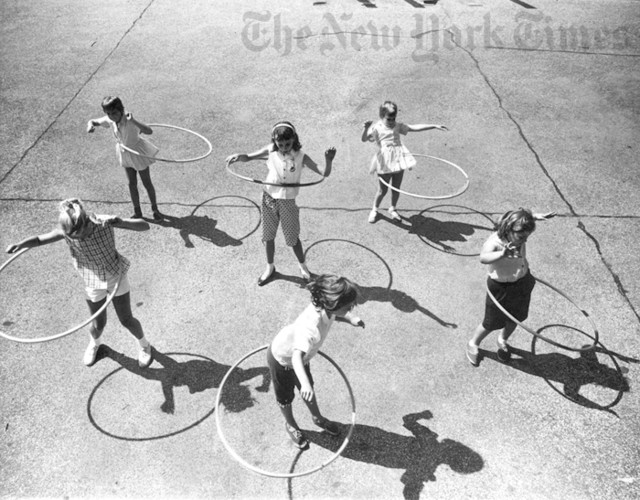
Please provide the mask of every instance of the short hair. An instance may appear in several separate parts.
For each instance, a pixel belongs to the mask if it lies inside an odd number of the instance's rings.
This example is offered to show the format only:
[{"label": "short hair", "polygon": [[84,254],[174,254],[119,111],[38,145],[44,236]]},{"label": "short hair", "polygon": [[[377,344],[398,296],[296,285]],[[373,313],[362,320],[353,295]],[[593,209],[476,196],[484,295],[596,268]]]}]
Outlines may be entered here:
[{"label": "short hair", "polygon": [[59,205],[59,223],[66,235],[70,235],[74,232],[79,230],[86,224],[89,219],[89,216],[85,210],[82,201],[77,198],[70,198],[62,201]]},{"label": "short hair", "polygon": [[502,215],[498,221],[495,228],[499,237],[502,239],[506,238],[507,234],[514,230],[514,226],[520,226],[524,231],[533,232],[536,227],[535,218],[530,210],[521,207],[516,210],[509,211]]},{"label": "short hair", "polygon": [[380,106],[379,111],[379,116],[380,118],[384,118],[387,114],[397,114],[398,108],[397,106],[394,102],[390,101],[386,101]]},{"label": "short hair", "polygon": [[296,130],[292,123],[288,121],[280,121],[273,126],[272,133],[272,142],[274,151],[279,151],[278,147],[275,140],[283,140],[294,139],[294,142],[292,148],[295,151],[299,151],[302,147]]},{"label": "short hair", "polygon": [[117,110],[124,114],[124,106],[120,98],[115,96],[108,96],[103,99],[102,104],[102,109],[106,112],[113,110]]},{"label": "short hair", "polygon": [[348,305],[357,303],[360,294],[357,285],[347,278],[329,274],[324,274],[318,276],[307,285],[307,289],[311,292],[312,302],[315,307],[323,309],[327,312],[334,312]]}]

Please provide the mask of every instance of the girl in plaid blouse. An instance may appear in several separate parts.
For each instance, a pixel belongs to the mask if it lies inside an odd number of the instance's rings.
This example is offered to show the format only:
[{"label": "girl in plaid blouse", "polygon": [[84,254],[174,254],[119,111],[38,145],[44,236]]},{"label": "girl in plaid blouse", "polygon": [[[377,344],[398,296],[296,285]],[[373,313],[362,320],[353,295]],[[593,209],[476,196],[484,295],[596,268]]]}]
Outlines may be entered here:
[{"label": "girl in plaid blouse", "polygon": [[[149,341],[145,338],[141,324],[132,314],[130,302],[130,287],[127,276],[129,261],[118,253],[115,246],[113,227],[138,231],[149,230],[149,223],[140,219],[123,219],[113,216],[98,216],[86,212],[81,201],[75,198],[62,201],[60,205],[59,227],[45,234],[30,237],[8,247],[6,253],[14,253],[24,248],[30,248],[55,242],[64,239],[69,246],[75,268],[84,280],[88,306],[92,315],[101,308],[109,294],[120,281],[117,293],[113,300],[113,304],[120,322],[138,341],[140,347],[138,361],[141,368],[147,368],[152,363],[152,349]],[[90,330],[91,338],[83,359],[86,366],[94,365],[101,342],[101,336],[107,320],[106,310],[93,321]]]}]

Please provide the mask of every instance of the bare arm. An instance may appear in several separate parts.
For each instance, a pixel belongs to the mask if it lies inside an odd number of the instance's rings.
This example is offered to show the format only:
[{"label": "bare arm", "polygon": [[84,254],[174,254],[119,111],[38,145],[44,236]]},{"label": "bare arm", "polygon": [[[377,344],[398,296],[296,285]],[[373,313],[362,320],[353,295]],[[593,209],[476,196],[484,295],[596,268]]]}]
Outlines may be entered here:
[{"label": "bare arm", "polygon": [[135,119],[132,114],[128,113],[127,118],[139,129],[142,134],[151,135],[153,132],[152,128],[147,125],[146,124]]},{"label": "bare arm", "polygon": [[341,317],[348,321],[353,326],[365,328],[365,324],[363,320],[361,318],[349,311]]},{"label": "bare arm", "polygon": [[109,121],[107,116],[103,117],[89,120],[87,123],[87,133],[93,133],[95,129],[96,126],[108,127],[109,125]]},{"label": "bare arm", "polygon": [[508,248],[511,244],[509,243],[505,246],[501,245],[497,245],[490,240],[488,240],[483,246],[480,255],[480,262],[483,264],[490,264],[495,262],[505,257],[509,248]]},{"label": "bare arm", "polygon": [[292,365],[297,377],[301,384],[300,393],[303,399],[307,401],[311,401],[314,395],[313,388],[309,380],[304,366],[303,359],[304,354],[300,349],[295,349],[292,358]]},{"label": "bare arm", "polygon": [[36,236],[29,237],[15,244],[9,245],[6,250],[6,253],[14,253],[25,248],[31,248],[48,244],[61,240],[64,238],[62,229],[57,228],[49,232]]},{"label": "bare arm", "polygon": [[553,211],[552,212],[542,213],[533,213],[533,216],[535,220],[542,221],[548,220],[556,216],[557,212]]},{"label": "bare arm", "polygon": [[226,163],[230,164],[234,163],[238,161],[243,162],[247,162],[252,160],[261,159],[267,159],[270,151],[271,145],[268,145],[258,150],[248,154],[232,154],[226,158]]},{"label": "bare arm", "polygon": [[447,127],[443,125],[431,124],[416,124],[414,125],[407,125],[408,131],[415,132],[430,130],[434,129],[444,131],[448,131]]},{"label": "bare arm", "polygon": [[318,174],[322,176],[327,177],[331,174],[332,168],[332,163],[336,153],[335,147],[331,147],[326,150],[324,154],[325,160],[325,167],[324,172],[320,172],[318,165],[308,156],[305,154],[303,161],[303,165]]},{"label": "bare arm", "polygon": [[139,232],[151,229],[149,223],[142,219],[132,218],[127,218],[113,217],[106,220],[111,224],[112,227],[117,228],[125,229]]},{"label": "bare arm", "polygon": [[372,138],[370,132],[370,128],[373,122],[370,120],[363,122],[363,130],[361,138],[362,143],[363,142],[368,142],[372,140]]}]

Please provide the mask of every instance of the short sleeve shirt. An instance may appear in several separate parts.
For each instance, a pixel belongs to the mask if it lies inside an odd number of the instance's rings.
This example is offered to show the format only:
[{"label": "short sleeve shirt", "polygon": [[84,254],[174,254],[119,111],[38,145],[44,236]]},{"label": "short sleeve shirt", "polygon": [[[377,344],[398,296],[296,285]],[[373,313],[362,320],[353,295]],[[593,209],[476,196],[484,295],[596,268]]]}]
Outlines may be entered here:
[{"label": "short sleeve shirt", "polygon": [[[271,183],[282,184],[292,183],[296,184],[300,182],[303,165],[304,154],[301,149],[297,151],[292,151],[284,155],[278,151],[271,151],[266,162],[268,169],[266,181]],[[273,199],[294,199],[298,193],[300,188],[294,187],[285,187],[265,185],[264,189]]]},{"label": "short sleeve shirt", "polygon": [[274,357],[280,364],[286,367],[292,367],[292,357],[295,349],[304,352],[303,361],[306,365],[317,353],[327,336],[334,319],[330,317],[323,309],[318,309],[311,303],[300,315],[293,324],[287,326],[278,333],[271,344],[271,350]]},{"label": "short sleeve shirt", "polygon": [[374,125],[372,132],[372,137],[379,147],[390,146],[402,146],[400,135],[406,135],[409,130],[408,125],[398,122],[397,121],[393,128],[388,128],[381,120]]}]

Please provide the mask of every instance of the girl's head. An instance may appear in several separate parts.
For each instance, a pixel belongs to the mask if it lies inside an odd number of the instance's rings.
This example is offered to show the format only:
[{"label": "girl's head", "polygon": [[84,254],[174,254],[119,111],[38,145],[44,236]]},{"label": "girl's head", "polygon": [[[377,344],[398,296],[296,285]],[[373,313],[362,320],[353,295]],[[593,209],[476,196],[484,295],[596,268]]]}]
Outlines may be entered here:
[{"label": "girl's head", "polygon": [[518,246],[525,242],[530,235],[536,228],[535,220],[531,211],[521,207],[517,210],[507,212],[501,216],[496,226],[497,233],[500,239],[513,243]]},{"label": "girl's head", "polygon": [[84,236],[89,225],[89,216],[85,210],[81,200],[75,198],[71,198],[62,201],[59,206],[59,224],[66,235],[72,238],[80,239]]},{"label": "girl's head", "polygon": [[386,101],[379,107],[379,115],[380,117],[386,125],[391,127],[395,124],[398,108],[396,104],[390,101]]},{"label": "girl's head", "polygon": [[306,287],[311,293],[313,305],[317,308],[322,308],[328,313],[343,315],[355,306],[359,297],[359,292],[357,287],[353,282],[346,278],[328,274],[324,274],[319,276]]},{"label": "girl's head", "polygon": [[282,121],[273,126],[272,133],[272,142],[274,146],[274,151],[279,151],[283,153],[289,153],[291,150],[298,151],[302,148],[297,133],[293,125],[287,121]]},{"label": "girl's head", "polygon": [[117,123],[119,122],[124,114],[124,107],[120,97],[108,96],[102,100],[102,106],[103,110],[111,120]]}]

